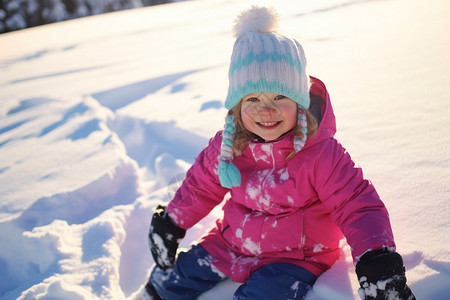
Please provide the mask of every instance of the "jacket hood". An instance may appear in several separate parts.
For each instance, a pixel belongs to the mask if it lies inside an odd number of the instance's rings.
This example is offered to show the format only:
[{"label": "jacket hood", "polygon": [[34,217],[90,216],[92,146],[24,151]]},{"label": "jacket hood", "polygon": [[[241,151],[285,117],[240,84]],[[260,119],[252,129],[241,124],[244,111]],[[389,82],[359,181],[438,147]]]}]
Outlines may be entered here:
[{"label": "jacket hood", "polygon": [[335,117],[331,103],[329,94],[323,82],[318,79],[314,77],[310,76],[311,83],[310,94],[311,100],[311,104],[309,110],[316,118],[319,124],[318,129],[315,135],[307,139],[304,149],[312,146],[316,144],[321,142],[326,139],[333,138],[336,132],[336,122]]},{"label": "jacket hood", "polygon": [[[323,82],[314,77],[310,76],[311,83],[310,94],[311,104],[308,110],[316,119],[318,123],[318,128],[315,135],[307,139],[305,145],[300,152],[321,142],[328,139],[333,138],[336,132],[336,122],[329,94]],[[279,158],[282,162],[292,151],[292,145],[294,138],[293,132],[292,131],[275,140],[266,142],[255,137],[243,151],[239,155],[252,157],[253,156],[251,149],[254,145],[262,143],[273,146],[273,150],[279,154],[284,153]],[[233,160],[236,161],[236,156]]]}]

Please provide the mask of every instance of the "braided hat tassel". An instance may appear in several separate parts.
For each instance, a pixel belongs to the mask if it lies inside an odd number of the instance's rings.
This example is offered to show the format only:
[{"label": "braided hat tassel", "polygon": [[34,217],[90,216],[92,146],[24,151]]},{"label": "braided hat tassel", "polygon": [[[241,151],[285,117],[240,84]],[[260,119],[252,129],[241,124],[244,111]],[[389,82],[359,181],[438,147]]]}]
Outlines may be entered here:
[{"label": "braided hat tassel", "polygon": [[224,130],[222,134],[223,138],[222,139],[221,152],[219,157],[218,174],[220,182],[222,186],[227,188],[231,188],[235,186],[240,186],[241,182],[241,176],[240,172],[236,166],[232,163],[233,157],[233,140],[235,132],[235,124],[233,115],[227,115],[226,122]]},{"label": "braided hat tassel", "polygon": [[297,124],[301,127],[301,131],[303,135],[302,139],[297,136],[294,137],[294,148],[296,153],[300,151],[304,146],[306,142],[307,136],[307,121],[306,116],[301,109],[300,111],[299,109]]}]

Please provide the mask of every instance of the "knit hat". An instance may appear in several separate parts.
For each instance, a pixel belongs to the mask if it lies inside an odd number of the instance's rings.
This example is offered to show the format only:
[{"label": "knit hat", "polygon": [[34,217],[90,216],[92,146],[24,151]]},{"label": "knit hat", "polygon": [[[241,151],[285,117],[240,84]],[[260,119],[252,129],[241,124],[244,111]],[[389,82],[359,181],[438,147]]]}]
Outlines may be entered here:
[{"label": "knit hat", "polygon": [[[302,127],[303,139],[294,138],[294,147],[296,152],[300,151],[306,140],[306,116],[302,113],[302,109],[307,110],[310,104],[309,91],[309,78],[306,74],[306,60],[302,46],[295,40],[277,33],[278,25],[278,15],[272,8],[253,6],[249,9],[244,11],[236,18],[233,30],[236,38],[231,57],[229,72],[229,85],[228,94],[224,106],[231,111],[246,95],[253,93],[275,93],[286,96],[296,102],[299,107],[298,124]],[[235,130],[235,121],[233,116],[228,115],[226,121],[219,160],[219,178],[222,186],[230,188],[234,186],[240,186],[241,179],[239,169],[232,163],[233,157],[233,142]]]}]

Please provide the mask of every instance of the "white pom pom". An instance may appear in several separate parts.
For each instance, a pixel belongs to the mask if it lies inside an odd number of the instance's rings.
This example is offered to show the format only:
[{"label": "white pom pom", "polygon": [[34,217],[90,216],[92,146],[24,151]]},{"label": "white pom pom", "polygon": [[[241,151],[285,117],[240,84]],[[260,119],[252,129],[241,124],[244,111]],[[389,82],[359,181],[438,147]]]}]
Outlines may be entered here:
[{"label": "white pom pom", "polygon": [[278,22],[279,16],[277,12],[272,8],[264,7],[254,5],[249,9],[244,11],[235,19],[235,23],[233,29],[234,36],[237,37],[244,33],[249,31],[257,33],[273,33],[277,32],[278,28]]}]

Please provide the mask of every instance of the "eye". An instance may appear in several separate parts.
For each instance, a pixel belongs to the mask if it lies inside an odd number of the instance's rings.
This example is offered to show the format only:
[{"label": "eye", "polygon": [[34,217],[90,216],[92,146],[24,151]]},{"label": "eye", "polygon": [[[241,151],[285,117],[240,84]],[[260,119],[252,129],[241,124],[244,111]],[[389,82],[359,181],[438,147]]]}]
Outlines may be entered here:
[{"label": "eye", "polygon": [[279,100],[287,98],[286,96],[282,95],[278,95],[273,99],[275,100]]},{"label": "eye", "polygon": [[247,98],[246,101],[253,102],[259,101],[260,100],[256,97],[249,97],[251,98]]}]

